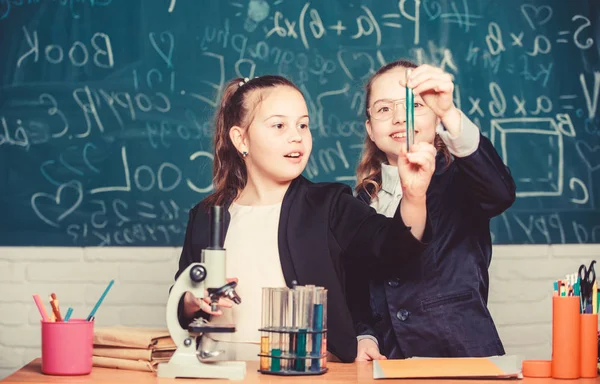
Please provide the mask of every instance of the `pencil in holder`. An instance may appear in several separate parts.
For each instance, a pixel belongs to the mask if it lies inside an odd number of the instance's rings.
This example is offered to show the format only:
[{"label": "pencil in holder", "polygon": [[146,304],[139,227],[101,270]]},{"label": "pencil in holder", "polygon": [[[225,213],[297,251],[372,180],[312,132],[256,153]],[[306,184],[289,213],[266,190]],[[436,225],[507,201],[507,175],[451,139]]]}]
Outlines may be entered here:
[{"label": "pencil in holder", "polygon": [[596,378],[598,375],[598,344],[597,340],[598,336],[598,314],[580,314],[580,378]]},{"label": "pencil in holder", "polygon": [[326,372],[326,334],[327,290],[322,287],[309,285],[305,286],[296,286],[292,289],[286,288],[263,288],[261,336],[261,344],[259,372],[266,374],[290,376],[301,375],[318,375]]},{"label": "pencil in holder", "polygon": [[580,301],[578,296],[554,296],[552,306],[552,377],[560,379],[575,379],[580,378]]}]

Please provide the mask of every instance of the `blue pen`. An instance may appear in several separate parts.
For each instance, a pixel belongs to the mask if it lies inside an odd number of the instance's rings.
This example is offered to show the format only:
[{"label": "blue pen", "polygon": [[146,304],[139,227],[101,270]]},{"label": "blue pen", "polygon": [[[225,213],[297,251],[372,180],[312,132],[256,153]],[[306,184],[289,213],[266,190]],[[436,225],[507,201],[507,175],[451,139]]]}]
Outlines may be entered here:
[{"label": "blue pen", "polygon": [[86,319],[88,321],[90,321],[93,316],[94,318],[95,313],[98,309],[105,297],[108,292],[114,283],[114,280],[111,280],[103,293]]},{"label": "blue pen", "polygon": [[64,318],[64,321],[67,322],[69,320],[71,316],[73,311],[72,307],[69,307],[67,310],[66,314]]}]

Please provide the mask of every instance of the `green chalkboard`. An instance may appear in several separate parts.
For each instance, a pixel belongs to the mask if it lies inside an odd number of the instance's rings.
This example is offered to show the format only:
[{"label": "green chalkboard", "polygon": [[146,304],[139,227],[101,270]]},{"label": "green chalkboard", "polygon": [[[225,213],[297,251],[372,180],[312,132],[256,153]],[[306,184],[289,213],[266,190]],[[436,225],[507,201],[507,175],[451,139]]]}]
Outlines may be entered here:
[{"label": "green chalkboard", "polygon": [[235,76],[251,77],[274,73],[287,76],[302,88],[309,106],[314,147],[305,175],[313,181],[338,181],[351,184],[364,133],[364,82],[380,65],[402,57],[443,67],[456,78],[455,102],[493,142],[515,177],[519,196],[511,210],[491,222],[494,244],[600,243],[600,122],[598,116],[600,81],[600,3],[596,0],[416,0],[328,1],[255,0],[0,0],[0,245],[77,246],[179,246],[183,241],[188,209],[211,192],[211,118],[224,82]]}]

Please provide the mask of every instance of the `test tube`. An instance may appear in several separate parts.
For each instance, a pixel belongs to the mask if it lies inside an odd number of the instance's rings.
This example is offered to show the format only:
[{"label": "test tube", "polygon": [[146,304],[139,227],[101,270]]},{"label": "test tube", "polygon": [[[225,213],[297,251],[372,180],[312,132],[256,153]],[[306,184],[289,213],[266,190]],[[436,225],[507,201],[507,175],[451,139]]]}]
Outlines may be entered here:
[{"label": "test tube", "polygon": [[[273,330],[280,331],[282,328],[282,304],[283,290],[280,288],[273,288],[271,292],[271,326]],[[272,354],[271,362],[271,372],[281,372],[281,359],[277,357],[281,356],[281,335],[278,331],[271,334],[271,356]]]},{"label": "test tube", "polygon": [[410,148],[414,143],[414,112],[415,108],[414,103],[414,94],[413,89],[408,87],[408,80],[413,69],[406,69],[406,98],[405,102],[406,118],[406,146],[407,152],[409,152]]},{"label": "test tube", "polygon": [[[323,288],[320,294],[320,300],[323,306],[323,314],[322,329],[327,330],[327,296],[328,290]],[[327,331],[322,334],[322,341],[321,352],[324,356],[321,361],[321,369],[326,368],[327,364]]]},{"label": "test tube", "polygon": [[[312,306],[314,293],[314,286],[310,285],[307,285],[305,291],[305,300],[304,313],[303,328],[307,331],[305,335],[306,339],[305,344],[304,356],[309,356],[311,348],[311,335],[308,331],[312,330],[312,314],[313,310]],[[306,371],[310,366],[310,359],[304,359],[304,370]]]},{"label": "test tube", "polygon": [[[271,315],[271,288],[262,288],[262,306],[261,329],[267,329],[270,327]],[[262,331],[261,334],[261,343],[260,352],[265,355],[269,354],[270,344],[269,332]],[[265,356],[260,356],[260,370],[266,371],[270,369],[270,358]]]},{"label": "test tube", "polygon": [[[288,354],[289,342],[289,337],[287,331],[291,323],[291,319],[289,317],[289,288],[281,288],[281,320],[282,318],[281,325],[280,342],[280,348],[282,356]],[[281,358],[281,370],[289,370],[289,359]]]},{"label": "test tube", "polygon": [[[306,348],[306,357],[313,355],[313,345],[314,333],[311,332],[314,330],[313,320],[314,322],[314,308],[315,298],[317,287],[313,285],[309,285],[307,289],[306,316],[305,322],[307,325],[307,330],[312,331],[307,333]],[[311,364],[312,359],[308,358],[305,361],[305,370],[308,371],[310,370]]]},{"label": "test tube", "polygon": [[[313,318],[312,327],[313,331],[323,331],[323,323],[324,309],[322,293],[325,288],[319,287],[315,291],[313,309]],[[322,333],[314,333],[312,337],[312,356],[318,357],[311,360],[310,371],[320,371],[321,367],[321,359],[320,355],[322,352]]]},{"label": "test tube", "polygon": [[[288,327],[288,350],[290,355],[295,355],[297,351],[297,328],[298,320],[296,315],[297,311],[297,307],[298,297],[299,291],[295,289],[290,289],[288,292],[288,320],[289,318]],[[288,370],[295,370],[295,363],[296,359],[290,358],[292,359],[288,359]]]},{"label": "test tube", "polygon": [[297,358],[295,362],[295,371],[305,371],[305,360],[301,357],[304,357],[306,352],[306,333],[308,324],[305,323],[306,288],[301,286],[296,286],[298,300],[296,303],[296,322],[298,330],[296,344],[296,354]]}]

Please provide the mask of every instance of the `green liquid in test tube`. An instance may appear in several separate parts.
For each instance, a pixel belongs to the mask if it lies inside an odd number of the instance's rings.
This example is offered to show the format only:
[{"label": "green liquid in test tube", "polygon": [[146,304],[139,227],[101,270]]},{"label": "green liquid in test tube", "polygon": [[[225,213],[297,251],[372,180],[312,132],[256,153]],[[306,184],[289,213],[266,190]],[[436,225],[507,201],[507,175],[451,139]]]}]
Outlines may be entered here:
[{"label": "green liquid in test tube", "polygon": [[[326,291],[320,286],[315,293],[315,301],[313,305],[314,309],[313,314],[313,331],[319,331],[323,330],[323,324],[324,316],[323,312],[326,307],[324,307],[324,303],[326,300]],[[312,359],[310,370],[312,371],[320,371],[321,367],[321,358],[318,356],[323,353],[322,348],[323,335],[319,333],[313,334],[312,347],[312,355],[319,357]]]},{"label": "green liquid in test tube", "polygon": [[295,304],[296,308],[295,314],[297,319],[296,324],[298,331],[296,339],[296,351],[295,351],[297,358],[295,361],[295,371],[304,372],[305,370],[305,360],[301,357],[304,357],[306,352],[306,329],[308,324],[306,324],[306,287],[301,287],[300,286],[296,287],[298,300]]},{"label": "green liquid in test tube", "polygon": [[409,152],[410,148],[414,143],[415,128],[414,127],[414,113],[415,109],[414,102],[414,93],[412,89],[408,87],[408,80],[412,71],[411,69],[406,69],[406,98],[405,102],[406,116],[406,133],[407,153]]}]

